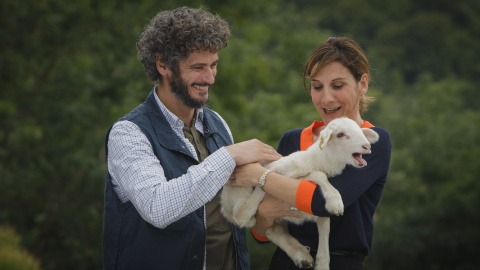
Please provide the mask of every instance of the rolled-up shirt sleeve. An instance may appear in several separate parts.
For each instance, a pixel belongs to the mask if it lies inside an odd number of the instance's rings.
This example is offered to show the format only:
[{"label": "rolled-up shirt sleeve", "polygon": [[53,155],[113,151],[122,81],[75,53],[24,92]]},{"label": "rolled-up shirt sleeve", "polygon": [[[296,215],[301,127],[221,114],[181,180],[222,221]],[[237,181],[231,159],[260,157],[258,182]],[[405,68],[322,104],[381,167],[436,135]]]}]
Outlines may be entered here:
[{"label": "rolled-up shirt sleeve", "polygon": [[184,175],[167,181],[161,162],[155,155],[149,141],[137,125],[129,121],[120,121],[113,126],[109,136],[108,145],[108,172],[110,173],[116,194],[122,202],[130,201],[145,220],[156,227],[163,228],[201,207],[213,198],[226,182],[232,173],[236,165],[234,159],[224,146],[210,155],[202,162],[197,165],[191,166]]}]

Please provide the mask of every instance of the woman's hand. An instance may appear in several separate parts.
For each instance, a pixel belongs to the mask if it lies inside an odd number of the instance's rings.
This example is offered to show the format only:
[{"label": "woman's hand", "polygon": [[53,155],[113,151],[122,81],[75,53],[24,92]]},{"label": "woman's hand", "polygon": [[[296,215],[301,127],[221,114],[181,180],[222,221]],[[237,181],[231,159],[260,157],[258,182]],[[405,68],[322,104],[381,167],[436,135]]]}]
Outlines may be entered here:
[{"label": "woman's hand", "polygon": [[256,224],[252,228],[255,232],[261,235],[265,236],[266,231],[269,227],[273,226],[275,219],[287,216],[295,217],[299,217],[297,211],[293,211],[290,205],[275,197],[267,193],[266,193],[264,199],[258,208],[256,216]]},{"label": "woman's hand", "polygon": [[252,163],[240,166],[237,166],[232,175],[225,185],[230,186],[258,186],[258,181],[260,177],[267,169],[261,166],[261,164],[257,162]]}]

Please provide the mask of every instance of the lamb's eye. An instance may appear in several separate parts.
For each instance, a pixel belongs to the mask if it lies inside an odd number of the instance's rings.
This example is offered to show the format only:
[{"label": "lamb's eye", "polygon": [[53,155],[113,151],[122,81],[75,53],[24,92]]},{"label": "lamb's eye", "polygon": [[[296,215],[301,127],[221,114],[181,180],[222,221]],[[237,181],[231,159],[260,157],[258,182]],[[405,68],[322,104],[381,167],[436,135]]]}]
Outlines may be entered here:
[{"label": "lamb's eye", "polygon": [[344,136],[344,133],[343,132],[339,132],[337,135],[338,138],[340,138]]}]

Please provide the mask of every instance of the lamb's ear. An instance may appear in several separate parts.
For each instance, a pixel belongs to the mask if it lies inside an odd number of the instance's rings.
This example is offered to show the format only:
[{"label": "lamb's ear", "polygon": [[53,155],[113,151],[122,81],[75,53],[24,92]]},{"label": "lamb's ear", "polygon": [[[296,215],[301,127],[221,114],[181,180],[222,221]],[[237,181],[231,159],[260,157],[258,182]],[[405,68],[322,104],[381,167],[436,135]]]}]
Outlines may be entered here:
[{"label": "lamb's ear", "polygon": [[320,132],[320,141],[319,146],[322,151],[326,146],[328,141],[332,133],[332,130],[330,129],[325,129]]},{"label": "lamb's ear", "polygon": [[379,136],[378,133],[373,130],[369,128],[362,128],[362,131],[366,137],[368,141],[372,144],[378,141],[379,140]]}]

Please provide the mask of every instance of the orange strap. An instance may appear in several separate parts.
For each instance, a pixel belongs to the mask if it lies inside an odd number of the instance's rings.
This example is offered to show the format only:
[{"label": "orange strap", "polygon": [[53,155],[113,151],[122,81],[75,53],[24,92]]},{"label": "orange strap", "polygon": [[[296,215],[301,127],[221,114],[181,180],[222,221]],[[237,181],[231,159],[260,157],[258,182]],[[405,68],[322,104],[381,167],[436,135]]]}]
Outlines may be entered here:
[{"label": "orange strap", "polygon": [[255,239],[261,242],[269,242],[270,240],[265,236],[263,236],[254,231],[252,227],[251,230],[250,228],[251,232]]},{"label": "orange strap", "polygon": [[313,197],[314,192],[317,187],[317,185],[307,180],[302,180],[299,185],[297,189],[296,196],[296,208],[301,211],[306,213],[313,214],[311,206],[311,202]]}]

